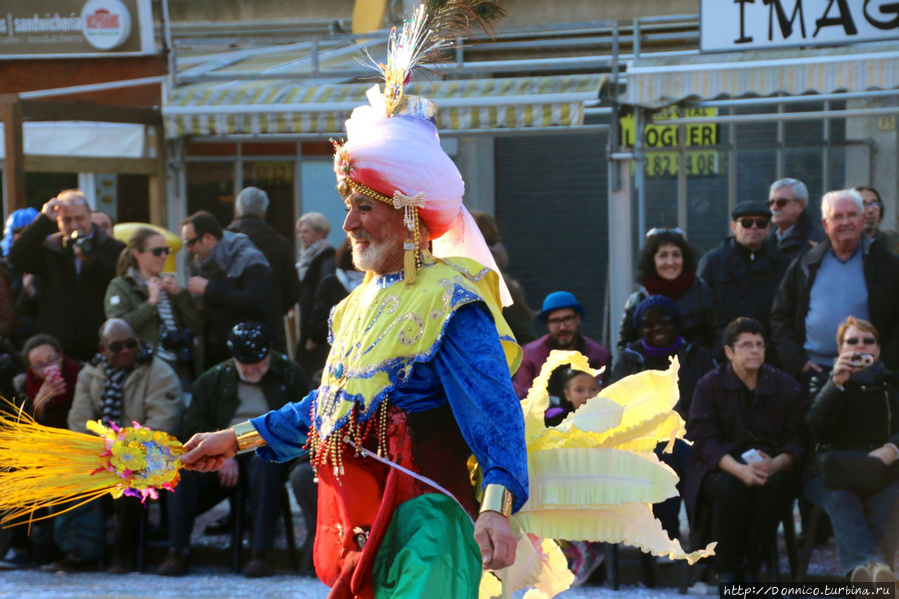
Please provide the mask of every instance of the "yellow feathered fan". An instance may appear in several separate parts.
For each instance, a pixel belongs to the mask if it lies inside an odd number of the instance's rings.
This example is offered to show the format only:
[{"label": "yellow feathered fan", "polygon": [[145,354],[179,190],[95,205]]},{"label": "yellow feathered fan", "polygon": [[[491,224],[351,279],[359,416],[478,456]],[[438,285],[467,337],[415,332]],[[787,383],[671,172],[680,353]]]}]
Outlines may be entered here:
[{"label": "yellow feathered fan", "polygon": [[691,563],[713,554],[714,542],[701,550],[686,554],[677,541],[669,538],[652,512],[652,505],[676,495],[677,475],[652,452],[659,443],[666,443],[667,452],[685,432],[684,421],[674,409],[678,398],[676,357],[668,371],[647,371],[625,378],[600,392],[556,427],[545,427],[544,415],[549,405],[548,382],[553,370],[566,364],[595,376],[601,373],[590,368],[587,358],[578,352],[552,351],[522,405],[528,454],[529,500],[512,519],[513,530],[518,530],[519,540],[515,564],[501,573],[502,584],[491,574],[483,575],[480,593],[481,599],[493,598],[524,587],[531,587],[525,599],[548,599],[569,587],[574,578],[555,539],[622,543],[635,546],[654,555],[686,560]]}]

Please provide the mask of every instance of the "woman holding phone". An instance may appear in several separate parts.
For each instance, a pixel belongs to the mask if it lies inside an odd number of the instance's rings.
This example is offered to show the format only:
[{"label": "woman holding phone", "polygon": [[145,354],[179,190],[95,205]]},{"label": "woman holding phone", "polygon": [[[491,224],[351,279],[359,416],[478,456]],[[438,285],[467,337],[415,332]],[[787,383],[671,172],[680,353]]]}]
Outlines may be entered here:
[{"label": "woman holding phone", "polygon": [[25,341],[22,352],[28,367],[25,379],[25,394],[33,407],[34,417],[40,424],[58,428],[67,428],[67,416],[72,403],[77,377],[82,367],[79,363],[63,355],[61,344],[55,337],[47,334],[38,334]]}]

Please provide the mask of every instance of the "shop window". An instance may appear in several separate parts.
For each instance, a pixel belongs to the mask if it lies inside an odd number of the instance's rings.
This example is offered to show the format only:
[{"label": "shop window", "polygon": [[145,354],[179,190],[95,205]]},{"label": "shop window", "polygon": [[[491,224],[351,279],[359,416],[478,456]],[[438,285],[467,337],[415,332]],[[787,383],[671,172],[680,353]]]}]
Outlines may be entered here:
[{"label": "shop window", "polygon": [[201,210],[206,210],[215,215],[224,228],[233,219],[234,187],[234,162],[187,162],[187,195],[188,215]]},{"label": "shop window", "polygon": [[31,172],[25,174],[26,200],[27,206],[33,207],[40,210],[43,205],[61,191],[78,187],[78,173],[57,173]]}]

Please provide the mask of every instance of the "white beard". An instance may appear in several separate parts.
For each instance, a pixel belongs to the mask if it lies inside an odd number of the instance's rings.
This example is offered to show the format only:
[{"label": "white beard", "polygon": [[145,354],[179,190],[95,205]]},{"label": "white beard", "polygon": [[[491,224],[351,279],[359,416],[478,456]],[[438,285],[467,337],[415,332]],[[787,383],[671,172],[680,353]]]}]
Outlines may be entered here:
[{"label": "white beard", "polygon": [[352,252],[354,266],[359,270],[367,272],[382,272],[386,261],[392,249],[398,245],[402,245],[403,239],[402,233],[394,230],[390,237],[384,241],[376,244],[372,242],[369,234],[365,233],[356,237],[358,239],[370,242],[364,250],[352,243]]}]

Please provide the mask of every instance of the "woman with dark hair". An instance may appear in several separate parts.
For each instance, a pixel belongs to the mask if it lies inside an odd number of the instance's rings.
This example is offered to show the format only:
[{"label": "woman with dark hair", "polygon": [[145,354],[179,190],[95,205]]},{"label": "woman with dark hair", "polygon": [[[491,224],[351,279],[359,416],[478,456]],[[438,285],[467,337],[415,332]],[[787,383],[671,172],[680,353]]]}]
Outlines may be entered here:
[{"label": "woman with dark hair", "polygon": [[711,350],[717,345],[717,336],[714,325],[713,297],[710,288],[696,275],[697,259],[695,250],[689,245],[680,229],[655,228],[646,233],[645,244],[639,256],[637,282],[641,285],[627,300],[619,332],[618,347],[621,352],[629,343],[639,340],[642,336],[634,324],[634,316],[637,305],[650,295],[662,295],[676,302],[682,314],[682,325],[680,332],[686,342],[698,341]]},{"label": "woman with dark hair", "polygon": [[870,322],[850,317],[837,328],[839,354],[830,378],[815,397],[806,417],[806,422],[816,442],[816,455],[810,466],[803,492],[812,502],[825,510],[832,521],[841,569],[855,582],[895,582],[895,575],[892,569],[899,536],[899,422],[899,379],[895,373],[887,370],[880,359],[881,347],[878,332]]},{"label": "woman with dark hair", "polygon": [[[667,370],[673,358],[677,357],[679,362],[678,383],[680,398],[676,408],[683,418],[687,418],[694,389],[700,378],[715,367],[711,351],[699,341],[686,342],[681,334],[683,323],[680,309],[675,301],[663,295],[650,295],[639,303],[634,312],[634,327],[641,333],[641,338],[628,344],[620,351],[611,376],[611,382],[616,382],[628,376],[648,370]],[[680,538],[679,515],[684,477],[689,456],[689,446],[681,440],[677,440],[671,453],[663,453],[658,448],[656,452],[659,458],[673,469],[680,479],[676,496],[654,506],[654,512],[671,538]]]},{"label": "woman with dark hair", "polygon": [[38,334],[27,340],[21,350],[27,366],[25,381],[25,393],[32,406],[35,419],[42,425],[66,429],[68,413],[72,403],[78,374],[82,367],[79,363],[64,355],[60,342],[53,336],[46,334]]},{"label": "woman with dark hair", "polygon": [[117,275],[108,286],[105,299],[105,313],[108,318],[122,318],[133,328],[137,336],[151,346],[156,354],[173,368],[185,384],[195,376],[194,338],[202,329],[202,316],[187,289],[181,288],[173,275],[161,276],[169,250],[163,235],[150,227],[142,227],[135,230],[121,254],[117,267]]}]

